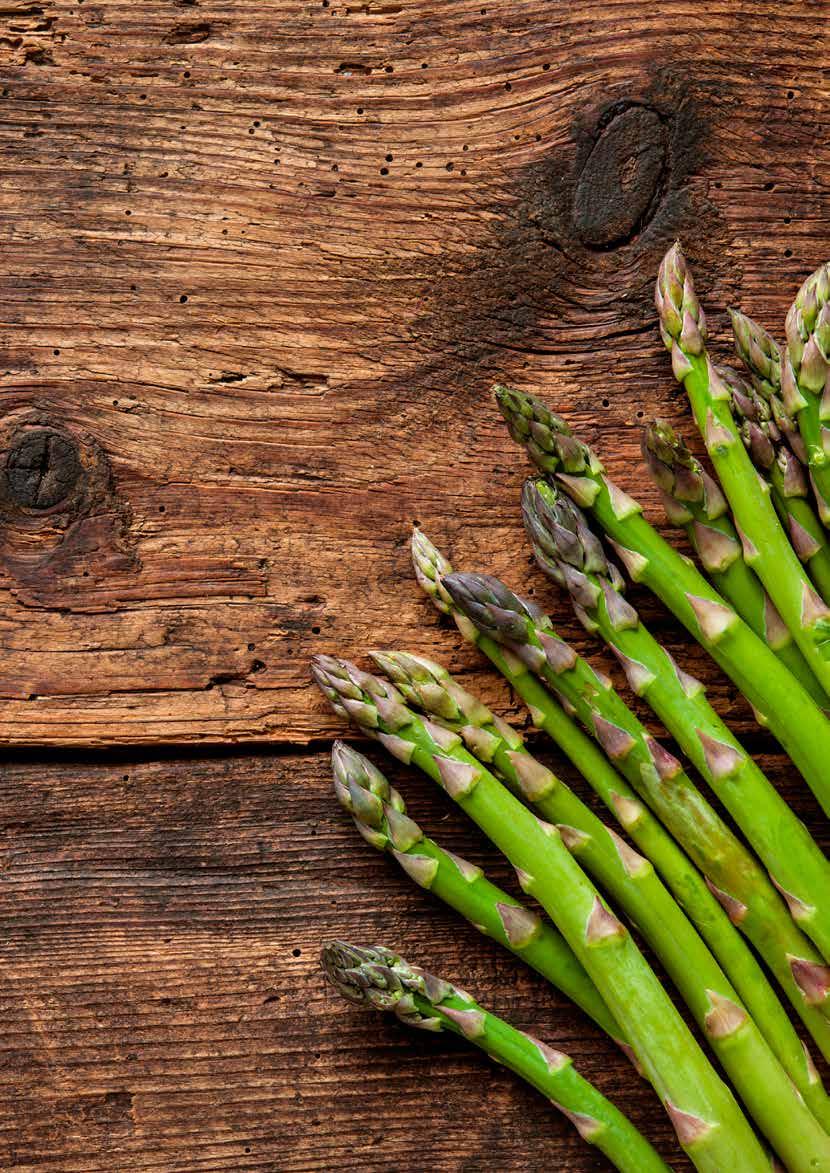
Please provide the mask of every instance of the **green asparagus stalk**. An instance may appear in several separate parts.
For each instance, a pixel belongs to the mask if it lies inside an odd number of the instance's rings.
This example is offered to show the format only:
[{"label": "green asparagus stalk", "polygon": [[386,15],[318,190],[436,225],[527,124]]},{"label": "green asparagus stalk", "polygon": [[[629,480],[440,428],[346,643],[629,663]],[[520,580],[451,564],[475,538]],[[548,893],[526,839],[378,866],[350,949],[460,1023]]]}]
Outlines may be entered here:
[{"label": "green asparagus stalk", "polygon": [[676,243],[663,258],[654,291],[663,342],[671,354],[673,371],[686,390],[694,416],[744,541],[744,557],[760,578],[822,687],[830,694],[830,610],[817,593],[792,548],[771,503],[768,483],[757,475],[743,444],[731,412],[729,391],[707,355],[705,321],[681,247]]},{"label": "green asparagus stalk", "polygon": [[[830,957],[830,865],[804,826],[710,705],[701,684],[682,670],[654,637],[621,592],[624,584],[620,571],[608,560],[580,509],[542,479],[526,482],[522,500],[525,523],[539,567],[570,594],[576,613],[589,632],[597,632],[619,659],[632,690],[649,704],[697,770],[703,775],[761,858],[799,927],[811,937],[825,959]],[[785,911],[759,867],[755,866],[755,911],[764,899],[776,921]],[[793,943],[788,941],[784,951],[791,951]]]},{"label": "green asparagus stalk", "polygon": [[[536,898],[563,934],[625,1032],[675,1126],[681,1144],[697,1168],[715,1173],[727,1169],[766,1170],[764,1154],[727,1086],[718,1077],[626,929],[601,898],[565,846],[556,827],[540,821],[461,745],[460,738],[425,722],[405,707],[394,687],[342,660],[317,656],[312,663],[315,679],[336,710],[379,741],[395,756],[422,769],[480,826],[516,869],[524,891]],[[734,1034],[744,1023],[729,1019],[724,1025],[726,1034]]]},{"label": "green asparagus stalk", "polygon": [[788,413],[782,397],[781,376],[781,355],[779,346],[763,327],[746,315],[731,309],[730,313],[736,352],[749,374],[753,388],[769,403],[774,421],[795,456],[802,465],[807,465],[808,461],[806,449],[796,421]]},{"label": "green asparagus stalk", "polygon": [[578,719],[689,855],[721,896],[734,922],[763,956],[808,1027],[818,1012],[830,1011],[830,972],[801,933],[757,862],[693,785],[676,758],[662,748],[613,689],[609,680],[601,678],[554,630],[549,618],[536,606],[519,598],[497,579],[484,575],[455,573],[442,580],[457,607],[491,637],[501,642],[546,683],[560,690],[573,705]]},{"label": "green asparagus stalk", "polygon": [[331,984],[349,1001],[383,1011],[391,1011],[406,1025],[433,1031],[447,1030],[472,1042],[492,1058],[514,1072],[542,1094],[569,1119],[584,1140],[601,1151],[622,1173],[669,1173],[669,1168],[629,1120],[574,1068],[571,1058],[483,1009],[469,994],[407,962],[385,947],[360,949],[337,940],[322,949],[322,967]]},{"label": "green asparagus stalk", "polygon": [[372,846],[393,856],[412,880],[458,912],[478,930],[518,956],[579,1006],[633,1060],[634,1056],[624,1034],[588,976],[561,935],[552,925],[488,880],[480,868],[439,847],[407,813],[403,797],[368,759],[338,740],[331,751],[335,790],[340,804],[351,815],[360,834]]},{"label": "green asparagus stalk", "polygon": [[788,415],[796,419],[803,440],[820,518],[825,525],[830,525],[830,431],[827,426],[830,416],[830,397],[827,390],[830,361],[827,356],[830,337],[830,265],[824,264],[804,282],[787,314],[785,325],[787,345],[781,359],[781,392]]},{"label": "green asparagus stalk", "polygon": [[[610,829],[558,778],[527,751],[519,734],[458,684],[439,664],[405,653],[372,653],[372,658],[400,692],[409,706],[427,712],[432,719],[461,737],[467,749],[490,768],[519,797],[531,803],[543,819],[556,824],[567,847],[602,890],[616,902],[653,950],[685,1001],[749,1111],[776,1150],[792,1169],[804,1164],[807,1151],[824,1152],[830,1159],[830,1137],[805,1106],[803,1099],[705,944],[648,862]],[[721,1007],[731,1006],[746,1017],[747,1028],[738,1041],[733,1034],[725,1044],[712,1027],[713,993]],[[830,1124],[830,1108],[824,1095],[824,1119]],[[810,1084],[819,1105],[823,1088]]]},{"label": "green asparagus stalk", "polygon": [[660,490],[668,520],[685,531],[707,575],[718,591],[777,656],[818,704],[823,707],[827,698],[760,581],[745,561],[739,535],[728,512],[728,505],[719,487],[689,450],[683,440],[665,420],[655,420],[643,430],[642,452],[650,474]]},{"label": "green asparagus stalk", "polygon": [[[413,562],[419,585],[438,611],[452,617],[461,634],[483,652],[526,704],[534,724],[559,746],[641,851],[653,863],[730,978],[779,1059],[818,1118],[827,1126],[826,1096],[812,1062],[753,953],[727,915],[727,910],[737,914],[741,908],[720,892],[725,908],[669,833],[637,796],[591,738],[570,718],[576,710],[557,688],[549,691],[523,662],[477,627],[454,604],[442,581],[453,572],[451,564],[418,528],[412,536]],[[802,1016],[809,1018],[808,1027],[826,1059],[830,1060],[830,1024],[817,1008],[801,1007]]]},{"label": "green asparagus stalk", "polygon": [[807,781],[826,813],[830,816],[830,724],[823,713],[762,640],[757,637],[695,567],[657,533],[643,517],[641,506],[608,479],[597,456],[571,433],[567,425],[531,396],[498,386],[495,395],[514,439],[523,444],[541,471],[558,481],[578,505],[588,510],[607,535],[631,577],[653,591],[711,655],[751,703],[758,717],[767,725]]},{"label": "green asparagus stalk", "polygon": [[810,491],[805,470],[785,440],[774,418],[769,402],[728,366],[719,366],[715,369],[730,393],[732,411],[745,447],[757,471],[769,482],[773,504],[782,524],[786,528],[792,547],[824,600],[830,597],[830,546],[827,535],[808,498]]}]

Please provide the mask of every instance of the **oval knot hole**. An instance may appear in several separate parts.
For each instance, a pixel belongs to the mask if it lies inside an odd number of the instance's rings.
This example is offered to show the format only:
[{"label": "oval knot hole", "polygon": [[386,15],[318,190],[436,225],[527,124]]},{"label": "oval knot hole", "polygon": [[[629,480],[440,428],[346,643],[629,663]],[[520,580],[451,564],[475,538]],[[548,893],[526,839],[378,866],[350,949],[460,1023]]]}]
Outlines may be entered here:
[{"label": "oval knot hole", "polygon": [[658,199],[667,155],[665,128],[658,112],[648,106],[630,106],[613,117],[603,128],[586,161],[575,190],[573,212],[574,226],[582,242],[593,248],[608,248],[628,242],[650,218]]},{"label": "oval knot hole", "polygon": [[27,431],[8,453],[5,469],[9,495],[18,505],[32,509],[48,509],[63,501],[75,486],[81,474],[81,466],[77,448],[70,437],[47,428],[40,428]]}]

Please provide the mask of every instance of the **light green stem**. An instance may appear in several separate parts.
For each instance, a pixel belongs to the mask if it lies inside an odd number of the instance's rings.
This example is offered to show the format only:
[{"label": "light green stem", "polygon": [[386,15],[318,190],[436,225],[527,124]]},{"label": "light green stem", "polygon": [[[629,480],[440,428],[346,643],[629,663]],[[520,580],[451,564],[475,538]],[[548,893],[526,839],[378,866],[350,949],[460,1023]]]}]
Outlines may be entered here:
[{"label": "light green stem", "polygon": [[574,1068],[571,1058],[516,1028],[482,1008],[471,995],[407,963],[392,951],[379,947],[361,950],[337,941],[323,950],[323,968],[336,988],[351,1000],[395,1013],[402,1022],[417,1028],[435,1031],[448,1030],[474,1044],[493,1059],[524,1079],[569,1118],[585,1141],[603,1153],[621,1173],[670,1173],[669,1168],[631,1122]]},{"label": "light green stem", "polygon": [[[624,926],[605,905],[552,826],[544,825],[459,744],[438,743],[419,718],[396,703],[386,690],[393,707],[385,706],[386,717],[376,713],[374,729],[389,748],[418,766],[445,789],[506,856],[519,873],[524,890],[536,898],[556,924],[604,998],[615,1018],[624,1026],[648,1076],[673,1120],[681,1143],[697,1168],[712,1173],[741,1169],[742,1173],[769,1173],[767,1160],[727,1086],[720,1080]],[[365,728],[371,729],[373,696],[363,686],[362,695],[354,696],[355,675],[349,672],[349,715]],[[333,702],[338,703],[331,667],[325,673]]]},{"label": "light green stem", "polygon": [[370,845],[393,856],[409,878],[460,914],[479,931],[519,957],[580,1007],[608,1036],[630,1053],[622,1031],[585,971],[560,933],[553,926],[487,879],[481,868],[447,851],[425,834],[417,823],[408,816],[402,797],[376,768],[361,755],[337,742],[332,757],[338,800],[353,817],[358,830]]},{"label": "light green stem", "polygon": [[[485,753],[489,767],[521,798],[531,803],[543,818],[557,826],[567,846],[601,889],[610,895],[649,944],[683,998],[756,1123],[791,1169],[809,1173],[818,1153],[830,1162],[830,1138],[807,1106],[754,1021],[739,1004],[738,995],[700,937],[659,878],[650,862],[626,845],[565,784],[528,753],[516,731],[495,718],[482,704],[458,687],[445,672],[444,681],[455,689],[463,710],[454,718],[440,718],[441,724],[457,733],[480,761]],[[392,653],[375,657],[384,670],[398,670],[392,678],[410,705],[436,696],[435,688],[420,691],[404,676],[407,660]],[[722,1038],[718,1032],[719,1014],[714,1008],[745,1018],[742,1030]],[[443,712],[451,711],[453,697],[446,692]],[[441,715],[428,709],[437,720]]]},{"label": "light green stem", "polygon": [[[690,860],[597,746],[564,711],[558,700],[520,660],[476,627],[455,608],[441,580],[453,571],[451,565],[418,529],[413,534],[413,561],[420,586],[438,610],[453,617],[463,637],[477,646],[527,705],[534,723],[558,745],[645,856],[651,860],[724,969],[778,1057],[818,1119],[830,1130],[827,1095],[791,1022],[755,956]],[[807,1026],[825,1058],[830,1061],[830,1023],[817,1008],[801,1007]]]},{"label": "light green stem", "polygon": [[699,356],[686,356],[691,366],[683,380],[696,421],[737,524],[745,538],[745,558],[762,582],[792,634],[812,671],[826,692],[830,693],[830,621],[823,605],[782,528],[770,499],[769,486],[757,473],[745,449],[730,409],[728,393],[718,394],[719,381],[713,377],[705,352]]}]

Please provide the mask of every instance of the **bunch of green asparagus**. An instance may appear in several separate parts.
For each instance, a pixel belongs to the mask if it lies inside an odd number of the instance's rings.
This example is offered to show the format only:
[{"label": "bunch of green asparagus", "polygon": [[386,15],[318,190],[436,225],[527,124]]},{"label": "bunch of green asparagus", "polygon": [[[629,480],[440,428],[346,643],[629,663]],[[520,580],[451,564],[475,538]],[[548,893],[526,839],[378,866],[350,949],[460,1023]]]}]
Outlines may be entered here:
[{"label": "bunch of green asparagus", "polygon": [[[419,528],[411,536],[415,577],[426,595],[488,659],[527,707],[533,728],[549,737],[607,809],[608,824],[527,747],[521,735],[431,659],[400,651],[371,651],[374,672],[334,656],[316,656],[312,675],[335,711],[400,762],[423,770],[480,827],[514,868],[520,891],[537,902],[538,911],[488,880],[480,868],[442,848],[408,813],[402,796],[372,761],[341,741],[331,752],[336,797],[368,844],[392,856],[408,876],[552,983],[598,1024],[653,1087],[687,1155],[700,1171],[754,1173],[780,1162],[793,1173],[830,1173],[830,1102],[812,1055],[830,1056],[830,864],[810,833],[709,701],[704,686],[674,659],[625,596],[625,575],[653,592],[730,678],[830,816],[830,263],[806,280],[786,317],[784,349],[753,319],[732,311],[733,344],[744,373],[715,362],[708,353],[706,320],[686,261],[677,243],[661,263],[654,294],[660,330],[712,466],[709,472],[667,422],[656,419],[644,429],[642,451],[670,523],[684,530],[698,563],[668,543],[644,517],[640,505],[607,477],[599,456],[538,398],[501,385],[493,390],[510,433],[537,467],[522,492],[521,511],[535,562],[570,601],[584,628],[613,651],[631,693],[650,708],[682,757],[666,748],[608,679],[564,640],[545,611],[490,575],[457,571]],[[575,1071],[567,1056],[488,1013],[468,994],[383,947],[360,948],[337,941],[323,948],[323,969],[339,992],[421,1029],[453,1031],[474,1043],[543,1093],[619,1169],[639,1173],[668,1167],[628,1119]],[[689,1026],[630,931],[633,926],[688,1010]]]}]

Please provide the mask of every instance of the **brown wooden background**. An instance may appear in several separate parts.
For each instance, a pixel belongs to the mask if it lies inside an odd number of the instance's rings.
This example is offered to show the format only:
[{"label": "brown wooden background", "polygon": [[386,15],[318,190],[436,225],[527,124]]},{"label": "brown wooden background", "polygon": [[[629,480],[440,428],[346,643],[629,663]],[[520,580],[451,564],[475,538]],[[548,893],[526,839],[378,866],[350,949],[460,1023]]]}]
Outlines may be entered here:
[{"label": "brown wooden background", "polygon": [[[638,460],[639,422],[654,413],[685,419],[652,318],[651,285],[661,252],[679,235],[693,261],[713,330],[726,349],[725,308],[736,301],[776,330],[799,281],[828,255],[828,9],[816,3],[429,0],[12,0],[0,9],[0,464],[0,736],[6,749],[0,784],[0,1168],[68,1173],[245,1170],[586,1170],[606,1167],[532,1094],[452,1040],[416,1037],[340,1005],[317,976],[319,942],[334,934],[396,945],[571,1053],[675,1159],[678,1153],[649,1094],[597,1032],[540,982],[433,903],[358,840],[332,802],[326,752],[340,727],[308,685],[309,654],[393,644],[441,657],[506,714],[519,712],[503,688],[417,596],[405,546],[414,519],[464,567],[489,569],[542,599],[584,648],[565,607],[529,565],[516,508],[525,466],[487,397],[494,376],[539,389],[600,448],[611,470],[659,516]],[[425,781],[394,770],[416,815],[449,846],[499,869],[493,853]],[[728,687],[655,607],[653,620],[760,752],[772,752]],[[817,812],[779,756],[768,765],[812,826]]]}]

